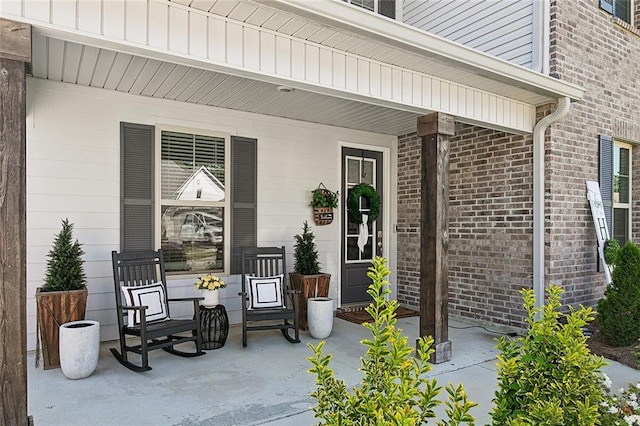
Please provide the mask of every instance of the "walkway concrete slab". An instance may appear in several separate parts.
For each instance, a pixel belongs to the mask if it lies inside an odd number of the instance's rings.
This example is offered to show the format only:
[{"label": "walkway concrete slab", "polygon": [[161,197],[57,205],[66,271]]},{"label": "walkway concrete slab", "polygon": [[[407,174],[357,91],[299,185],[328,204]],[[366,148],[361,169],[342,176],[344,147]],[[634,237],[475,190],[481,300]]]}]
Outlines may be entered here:
[{"label": "walkway concrete slab", "polygon": [[[315,386],[313,376],[306,371],[311,367],[306,358],[312,354],[307,344],[320,342],[302,332],[302,344],[291,345],[276,331],[254,332],[249,334],[247,348],[242,348],[240,328],[232,327],[226,344],[223,348],[207,351],[207,355],[195,358],[180,358],[161,351],[153,351],[150,355],[151,372],[135,373],[121,366],[107,350],[117,342],[102,343],[98,368],[91,377],[81,380],[66,380],[60,369],[50,370],[34,369],[34,353],[28,355],[28,395],[29,411],[37,426],[112,426],[178,425],[183,426],[270,425],[297,426],[316,423],[310,408],[314,401],[308,396]],[[453,359],[449,362],[433,366],[431,375],[437,378],[440,385],[463,383],[471,399],[481,404],[472,412],[480,425],[488,422],[492,399],[496,389],[495,358],[498,352],[495,348],[495,334],[476,326],[454,321],[450,321],[450,337],[453,347]],[[360,341],[371,336],[363,326],[336,319],[332,333],[326,341],[324,352],[334,354],[332,364],[336,377],[345,380],[349,386],[358,384],[362,375],[358,369],[365,350]],[[613,362],[605,369],[614,382],[614,389],[640,381],[640,372]],[[412,346],[418,336],[418,317],[397,320]]]}]

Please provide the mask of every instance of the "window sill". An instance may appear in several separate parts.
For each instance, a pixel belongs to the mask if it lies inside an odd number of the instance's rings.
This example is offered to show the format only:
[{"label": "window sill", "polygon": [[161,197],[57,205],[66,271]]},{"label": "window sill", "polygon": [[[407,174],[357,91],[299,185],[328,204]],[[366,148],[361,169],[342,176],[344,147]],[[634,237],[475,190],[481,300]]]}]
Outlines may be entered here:
[{"label": "window sill", "polygon": [[633,26],[627,22],[617,17],[613,16],[612,15],[612,20],[615,25],[620,27],[634,34],[639,37],[640,37],[640,29]]}]

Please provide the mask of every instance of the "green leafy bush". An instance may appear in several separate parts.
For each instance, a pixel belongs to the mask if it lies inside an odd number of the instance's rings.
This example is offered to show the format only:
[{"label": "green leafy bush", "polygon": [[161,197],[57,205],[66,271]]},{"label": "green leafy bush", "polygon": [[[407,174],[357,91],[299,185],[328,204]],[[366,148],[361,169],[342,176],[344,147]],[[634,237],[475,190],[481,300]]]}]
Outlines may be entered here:
[{"label": "green leafy bush", "polygon": [[[551,285],[547,291],[547,304],[541,308],[535,308],[535,297],[532,289],[521,290],[527,315],[528,331],[526,336],[513,339],[503,337],[499,339],[498,347],[502,353],[498,356],[498,388],[494,398],[495,405],[491,415],[494,426],[517,425],[596,425],[603,409],[602,403],[605,397],[602,384],[603,378],[599,371],[605,364],[603,358],[594,355],[589,351],[582,329],[595,315],[591,308],[570,309],[567,315],[561,313],[560,295],[564,292],[559,286]],[[559,320],[564,315],[565,321]]]},{"label": "green leafy bush", "polygon": [[621,248],[617,240],[613,239],[610,239],[605,242],[604,249],[604,257],[605,261],[608,265],[612,265],[615,263],[616,257]]},{"label": "green leafy bush", "polygon": [[303,233],[294,236],[295,240],[294,253],[294,272],[299,274],[308,275],[318,274],[320,270],[319,265],[317,248],[314,239],[316,238],[310,229],[308,223],[305,221],[303,225]]},{"label": "green leafy bush", "polygon": [[[315,417],[330,425],[414,425],[425,424],[429,418],[435,417],[434,409],[440,402],[437,398],[441,389],[435,379],[430,379],[425,376],[432,369],[428,361],[433,351],[431,337],[419,339],[418,358],[412,356],[413,348],[408,346],[406,337],[395,327],[398,302],[394,300],[387,303],[384,296],[390,293],[386,278],[390,272],[386,265],[386,259],[377,256],[373,261],[368,273],[373,282],[367,291],[374,300],[366,309],[374,321],[363,325],[372,332],[372,338],[363,340],[367,350],[360,366],[364,376],[360,384],[350,391],[343,380],[336,379],[329,365],[333,355],[323,355],[324,340],[316,346],[309,345],[314,354],[307,359],[313,365],[309,372],[316,375],[316,390],[310,394],[318,402],[314,409]],[[444,426],[466,424],[473,424],[474,420],[468,411],[477,404],[469,401],[463,387],[449,384],[446,389],[448,396],[445,409],[448,419],[437,423]]]},{"label": "green leafy bush", "polygon": [[640,337],[640,248],[630,241],[619,250],[616,256],[612,276],[612,282],[605,291],[604,298],[599,301],[597,307],[597,317],[601,332],[608,343],[617,346],[626,346],[636,343]]},{"label": "green leafy bush", "polygon": [[42,291],[59,291],[80,290],[86,288],[86,279],[82,257],[84,253],[78,240],[73,241],[73,224],[71,224],[67,218],[62,221],[62,228],[55,238],[53,245],[48,254],[47,267],[46,274]]}]

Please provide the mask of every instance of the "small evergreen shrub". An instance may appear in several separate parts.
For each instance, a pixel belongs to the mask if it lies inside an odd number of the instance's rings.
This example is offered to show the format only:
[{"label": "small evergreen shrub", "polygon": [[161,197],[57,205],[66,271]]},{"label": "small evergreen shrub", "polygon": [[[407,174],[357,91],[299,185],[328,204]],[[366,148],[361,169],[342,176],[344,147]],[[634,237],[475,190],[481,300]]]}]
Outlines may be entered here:
[{"label": "small evergreen shrub", "polygon": [[591,308],[570,309],[565,316],[566,321],[560,321],[560,296],[563,291],[559,286],[552,285],[547,290],[547,304],[541,308],[535,308],[535,297],[532,289],[521,290],[527,315],[528,331],[526,336],[513,339],[502,337],[497,343],[501,353],[498,357],[498,387],[494,401],[495,405],[491,414],[493,426],[522,425],[596,425],[604,409],[601,404],[605,398],[600,370],[605,364],[603,358],[594,355],[589,351],[582,329],[595,315]]},{"label": "small evergreen shrub", "polygon": [[294,258],[294,272],[299,274],[308,275],[318,274],[320,272],[317,249],[314,241],[315,237],[313,233],[310,229],[306,220],[303,225],[303,230],[302,234],[295,235]]},{"label": "small evergreen shrub", "polygon": [[[368,275],[373,281],[367,290],[373,301],[366,309],[374,321],[363,325],[371,331],[372,338],[361,341],[368,348],[361,362],[361,370],[365,374],[360,384],[349,391],[345,382],[335,378],[333,370],[329,366],[332,356],[323,354],[324,340],[316,346],[309,345],[314,355],[307,358],[312,365],[309,372],[316,375],[316,390],[310,394],[318,402],[313,409],[317,418],[327,425],[358,425],[367,426],[390,425],[413,425],[426,424],[428,419],[435,417],[434,409],[440,402],[437,398],[441,389],[435,379],[430,379],[425,376],[432,369],[428,361],[433,351],[431,337],[419,339],[418,358],[412,356],[413,348],[408,346],[406,337],[395,326],[398,303],[395,299],[387,303],[384,296],[390,293],[386,278],[390,272],[386,265],[386,259],[377,256],[372,262]],[[463,387],[449,384],[446,389],[448,395],[445,411],[448,419],[440,421],[438,425],[449,426],[475,423],[469,411],[476,404],[469,401]]]},{"label": "small evergreen shrub", "polygon": [[604,298],[599,301],[597,307],[597,317],[601,332],[608,343],[615,346],[628,346],[636,343],[640,337],[640,248],[629,240],[617,253],[612,274],[612,282],[605,291]]},{"label": "small evergreen shrub", "polygon": [[86,288],[86,279],[82,257],[84,253],[78,240],[73,241],[73,224],[71,224],[67,218],[62,221],[62,228],[55,238],[51,249],[48,254],[47,267],[46,274],[42,291],[59,291],[80,290]]},{"label": "small evergreen shrub", "polygon": [[604,251],[604,258],[607,265],[611,265],[615,264],[616,257],[621,247],[616,239],[610,239],[605,242]]}]

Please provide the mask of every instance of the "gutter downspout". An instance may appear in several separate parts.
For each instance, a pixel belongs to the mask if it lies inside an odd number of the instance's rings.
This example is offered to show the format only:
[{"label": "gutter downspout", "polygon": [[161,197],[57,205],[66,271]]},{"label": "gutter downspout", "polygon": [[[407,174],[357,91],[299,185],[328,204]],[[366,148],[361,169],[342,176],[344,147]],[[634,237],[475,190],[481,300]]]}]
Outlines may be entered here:
[{"label": "gutter downspout", "polygon": [[571,104],[570,97],[563,97],[558,99],[557,107],[555,111],[541,119],[536,125],[533,132],[533,286],[535,298],[535,307],[540,307],[544,304],[545,292],[545,171],[544,165],[545,143],[545,132],[550,125],[562,119],[569,111]]}]

